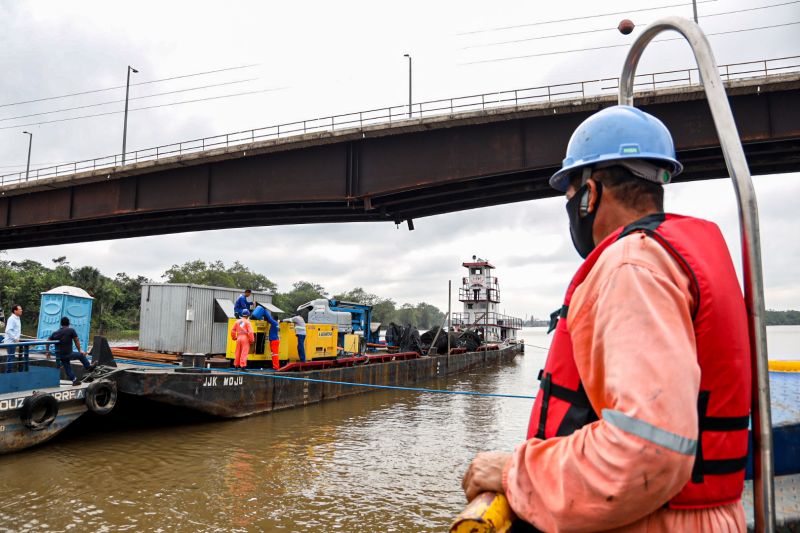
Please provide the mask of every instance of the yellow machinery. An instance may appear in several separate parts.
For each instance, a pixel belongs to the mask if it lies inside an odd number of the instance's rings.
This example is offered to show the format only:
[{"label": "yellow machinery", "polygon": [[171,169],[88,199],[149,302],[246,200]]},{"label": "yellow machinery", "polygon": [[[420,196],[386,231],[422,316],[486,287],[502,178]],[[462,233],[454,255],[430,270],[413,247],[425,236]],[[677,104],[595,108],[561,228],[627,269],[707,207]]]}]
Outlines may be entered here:
[{"label": "yellow machinery", "polygon": [[[311,361],[315,359],[334,358],[337,354],[337,344],[338,330],[336,325],[330,324],[307,324],[305,344],[306,361]],[[280,360],[282,365],[285,361],[294,362],[300,361],[297,349],[297,337],[293,327],[290,323],[281,322],[279,331],[280,343]]]},{"label": "yellow machinery", "polygon": [[[248,360],[265,361],[271,360],[271,354],[269,345],[268,336],[270,326],[267,321],[251,320],[250,322],[253,328],[255,336],[255,342],[251,343]],[[226,358],[234,360],[235,354],[236,341],[231,339],[231,332],[234,325],[239,319],[231,318],[228,321],[226,352]]]},{"label": "yellow machinery", "polygon": [[344,344],[343,348],[344,352],[353,354],[361,352],[361,336],[354,334],[344,334]]},{"label": "yellow machinery", "polygon": [[[307,332],[305,342],[306,361],[324,358],[334,358],[337,354],[337,326],[330,324],[306,324]],[[255,342],[251,343],[248,361],[271,361],[271,353],[268,339],[270,326],[267,321],[251,320],[255,336]],[[279,333],[280,347],[279,351],[281,363],[300,361],[297,346],[297,337],[291,324],[282,321],[279,325]],[[231,331],[237,319],[229,319],[228,323],[226,353],[226,358],[231,359],[235,358],[235,351],[236,341],[231,339]]]}]

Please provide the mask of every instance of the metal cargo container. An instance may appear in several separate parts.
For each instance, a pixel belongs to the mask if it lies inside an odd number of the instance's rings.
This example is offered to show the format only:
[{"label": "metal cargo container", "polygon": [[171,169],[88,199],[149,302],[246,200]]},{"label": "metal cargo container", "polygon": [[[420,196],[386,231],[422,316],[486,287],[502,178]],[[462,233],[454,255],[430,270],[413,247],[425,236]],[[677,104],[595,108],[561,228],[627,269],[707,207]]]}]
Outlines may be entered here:
[{"label": "metal cargo container", "polygon": [[[158,283],[142,284],[142,293],[140,311],[139,349],[145,351],[162,352],[220,354],[225,354],[228,318],[233,318],[233,304],[242,291],[237,289],[188,284]],[[284,312],[272,305],[272,295],[265,292],[252,291],[252,299],[276,314]]]}]

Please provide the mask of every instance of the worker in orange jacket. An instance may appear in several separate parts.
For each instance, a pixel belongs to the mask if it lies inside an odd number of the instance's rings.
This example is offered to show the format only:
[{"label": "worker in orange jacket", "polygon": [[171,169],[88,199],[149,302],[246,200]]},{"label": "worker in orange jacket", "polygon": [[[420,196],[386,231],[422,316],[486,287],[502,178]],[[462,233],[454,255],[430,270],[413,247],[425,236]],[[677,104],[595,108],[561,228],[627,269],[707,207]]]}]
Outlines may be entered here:
[{"label": "worker in orange jacket", "polygon": [[251,344],[255,339],[253,327],[249,319],[250,312],[246,309],[241,311],[241,317],[235,323],[231,331],[231,339],[236,341],[234,364],[235,368],[245,369],[247,365],[247,357],[249,353]]},{"label": "worker in orange jacket", "polygon": [[611,106],[586,119],[573,133],[562,168],[550,178],[550,185],[566,195],[572,242],[585,260],[567,289],[530,420],[527,438],[512,453],[486,452],[476,455],[461,482],[468,501],[485,491],[504,493],[517,516],[542,531],[746,531],[745,517],[741,499],[746,461],[751,384],[746,309],[730,255],[718,226],[708,221],[663,212],[663,185],[682,170],[669,131],[658,119],[631,106]]}]

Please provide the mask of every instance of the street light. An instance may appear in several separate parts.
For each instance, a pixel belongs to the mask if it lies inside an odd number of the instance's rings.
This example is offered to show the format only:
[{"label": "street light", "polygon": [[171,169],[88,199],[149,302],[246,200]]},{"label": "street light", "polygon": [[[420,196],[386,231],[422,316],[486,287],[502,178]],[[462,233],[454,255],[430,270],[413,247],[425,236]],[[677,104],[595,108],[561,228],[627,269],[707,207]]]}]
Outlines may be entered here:
[{"label": "street light", "polygon": [[127,71],[126,94],[125,102],[124,123],[123,134],[122,157],[122,165],[125,165],[126,151],[127,120],[128,114],[128,102],[129,94],[130,76],[131,72],[136,73],[139,71],[129,65]]},{"label": "street light", "polygon": [[409,87],[409,108],[408,115],[410,119],[412,116],[412,59],[409,53],[403,56],[408,58],[409,73],[408,77]]},{"label": "street light", "polygon": [[29,144],[27,161],[26,172],[26,177],[25,181],[27,182],[29,178],[30,161],[31,157],[32,139],[32,133],[23,130],[23,134],[25,134],[29,135]]}]

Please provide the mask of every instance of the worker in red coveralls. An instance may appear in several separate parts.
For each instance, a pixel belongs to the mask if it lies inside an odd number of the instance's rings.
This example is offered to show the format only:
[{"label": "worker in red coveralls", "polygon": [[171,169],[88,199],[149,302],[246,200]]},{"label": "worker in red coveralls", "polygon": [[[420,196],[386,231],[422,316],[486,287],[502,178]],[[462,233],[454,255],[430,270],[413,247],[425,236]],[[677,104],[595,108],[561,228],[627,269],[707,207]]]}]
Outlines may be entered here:
[{"label": "worker in red coveralls", "polygon": [[245,369],[247,365],[247,359],[250,349],[250,345],[255,339],[253,327],[249,319],[250,312],[246,309],[241,311],[241,317],[237,319],[231,331],[231,338],[236,341],[234,364],[235,368]]},{"label": "worker in red coveralls", "polygon": [[663,185],[682,170],[669,131],[658,119],[631,106],[612,106],[589,117],[573,133],[562,168],[551,177],[549,185],[566,194],[572,241],[584,261],[566,291],[530,420],[527,438],[512,453],[490,452],[478,453],[461,481],[468,501],[485,491],[504,493],[517,517],[543,531],[708,532],[746,531],[745,516],[741,500],[747,455],[751,387],[749,338],[744,301],[727,246],[718,227],[709,221],[663,212]]}]

